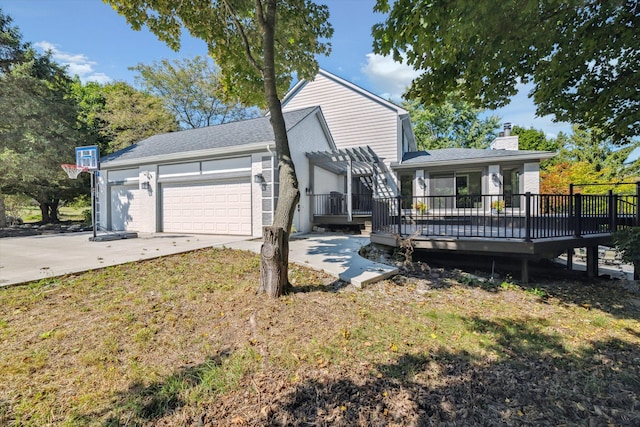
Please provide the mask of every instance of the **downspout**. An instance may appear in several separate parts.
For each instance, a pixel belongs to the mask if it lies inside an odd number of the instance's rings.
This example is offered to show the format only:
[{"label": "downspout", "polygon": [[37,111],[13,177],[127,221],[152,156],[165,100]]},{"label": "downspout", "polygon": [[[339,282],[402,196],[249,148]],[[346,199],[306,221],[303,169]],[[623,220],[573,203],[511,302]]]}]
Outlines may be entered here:
[{"label": "downspout", "polygon": [[352,159],[349,159],[348,163],[347,176],[347,198],[346,202],[347,214],[347,218],[349,222],[352,222]]},{"label": "downspout", "polygon": [[275,188],[276,170],[276,166],[273,161],[274,157],[274,153],[273,153],[269,144],[267,144],[266,149],[267,147],[267,150],[270,154],[271,158],[272,174],[272,178],[270,196],[272,202],[271,205],[271,212],[272,223],[275,213]]}]

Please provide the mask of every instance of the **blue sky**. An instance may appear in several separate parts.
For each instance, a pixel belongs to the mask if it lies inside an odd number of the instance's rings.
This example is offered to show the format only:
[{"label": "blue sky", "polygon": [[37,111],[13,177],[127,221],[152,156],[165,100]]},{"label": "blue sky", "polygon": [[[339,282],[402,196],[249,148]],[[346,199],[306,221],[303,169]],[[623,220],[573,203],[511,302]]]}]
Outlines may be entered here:
[{"label": "blue sky", "polygon": [[[168,48],[146,29],[139,31],[132,30],[123,18],[100,0],[3,0],[0,6],[4,13],[11,16],[23,35],[23,39],[43,49],[52,49],[56,62],[68,65],[70,73],[79,75],[82,80],[105,82],[121,80],[134,84],[135,73],[127,68],[142,63],[147,64],[167,58],[176,59],[206,54],[206,46],[199,40],[184,36],[180,52],[175,52]],[[371,27],[384,19],[384,15],[372,13],[375,0],[325,0],[331,12],[330,20],[335,30],[332,40],[332,52],[330,56],[317,58],[322,68],[356,84],[371,92],[384,97],[398,100],[404,88],[416,74],[410,68],[372,53]],[[508,106],[491,113],[499,116],[502,122],[507,122],[527,128],[533,127],[553,136],[562,131],[566,133],[570,132],[570,126],[565,123],[553,123],[550,116],[535,118],[535,107],[527,97],[525,87]]]}]

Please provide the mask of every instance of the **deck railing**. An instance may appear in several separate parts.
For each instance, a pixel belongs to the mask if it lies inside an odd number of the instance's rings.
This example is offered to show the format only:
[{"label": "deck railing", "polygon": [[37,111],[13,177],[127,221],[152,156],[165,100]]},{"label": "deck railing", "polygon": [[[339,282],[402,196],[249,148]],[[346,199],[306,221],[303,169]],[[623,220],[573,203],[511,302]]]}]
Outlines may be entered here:
[{"label": "deck railing", "polygon": [[527,241],[544,238],[575,237],[612,232],[622,227],[640,224],[640,214],[638,210],[638,196],[602,195],[567,195],[526,193],[506,196],[500,195],[448,195],[438,196],[379,198],[373,200],[372,230],[376,232],[397,234],[404,236],[415,234],[434,236],[500,238],[523,239]]},{"label": "deck railing", "polygon": [[[312,196],[313,212],[315,216],[346,216],[348,212],[347,200],[348,196],[346,193],[334,192],[327,194],[316,194]],[[373,200],[371,194],[352,194],[351,199],[352,215],[371,215],[372,211],[372,206]]]}]

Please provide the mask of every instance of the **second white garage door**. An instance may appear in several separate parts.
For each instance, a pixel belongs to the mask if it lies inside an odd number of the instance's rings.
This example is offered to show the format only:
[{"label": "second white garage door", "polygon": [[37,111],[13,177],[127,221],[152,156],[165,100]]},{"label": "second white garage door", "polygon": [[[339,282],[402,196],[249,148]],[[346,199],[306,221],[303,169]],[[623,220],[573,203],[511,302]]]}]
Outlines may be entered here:
[{"label": "second white garage door", "polygon": [[111,229],[115,231],[139,231],[141,218],[140,199],[140,191],[137,184],[133,185],[113,185],[111,188]]},{"label": "second white garage door", "polygon": [[251,185],[248,177],[246,180],[227,181],[203,183],[171,183],[162,185],[162,223],[164,232],[177,232],[242,235],[251,235]]}]

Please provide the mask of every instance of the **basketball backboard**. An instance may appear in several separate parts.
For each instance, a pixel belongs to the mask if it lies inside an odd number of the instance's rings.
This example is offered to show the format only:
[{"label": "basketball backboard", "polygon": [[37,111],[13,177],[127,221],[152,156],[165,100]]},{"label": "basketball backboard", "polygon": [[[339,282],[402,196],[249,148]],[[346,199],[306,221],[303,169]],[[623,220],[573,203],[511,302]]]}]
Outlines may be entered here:
[{"label": "basketball backboard", "polygon": [[98,146],[86,146],[82,147],[76,147],[76,166],[81,167],[85,167],[89,170],[95,170],[99,169],[99,150]]}]

